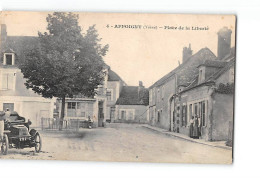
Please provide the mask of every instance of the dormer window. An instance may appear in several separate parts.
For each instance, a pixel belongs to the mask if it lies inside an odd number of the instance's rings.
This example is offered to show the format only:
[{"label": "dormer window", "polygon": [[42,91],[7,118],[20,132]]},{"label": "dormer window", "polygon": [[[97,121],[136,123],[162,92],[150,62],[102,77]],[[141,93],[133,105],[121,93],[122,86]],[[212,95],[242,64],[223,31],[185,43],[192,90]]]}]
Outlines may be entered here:
[{"label": "dormer window", "polygon": [[4,53],[4,56],[3,65],[14,65],[15,63],[15,57],[14,53]]},{"label": "dormer window", "polygon": [[202,80],[202,69],[200,69],[199,72],[199,82],[203,81]]},{"label": "dormer window", "polygon": [[199,84],[205,81],[205,66],[200,66],[199,69],[199,73],[198,82]]}]

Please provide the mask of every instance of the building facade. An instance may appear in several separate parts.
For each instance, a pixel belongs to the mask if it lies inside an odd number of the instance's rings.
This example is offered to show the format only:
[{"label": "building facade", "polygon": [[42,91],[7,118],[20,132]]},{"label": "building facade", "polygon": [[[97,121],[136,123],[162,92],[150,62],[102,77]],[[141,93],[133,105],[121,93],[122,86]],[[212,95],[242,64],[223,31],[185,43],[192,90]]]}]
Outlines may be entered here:
[{"label": "building facade", "polygon": [[126,84],[115,72],[110,69],[108,71],[107,92],[106,90],[107,102],[107,111],[106,120],[107,122],[111,122],[115,121],[116,102],[118,99],[120,95],[124,85],[125,87],[126,85]]},{"label": "building facade", "polygon": [[26,88],[25,83],[26,79],[24,79],[19,66],[20,61],[23,60],[24,51],[35,45],[37,45],[37,41],[36,37],[18,36],[7,36],[7,29],[5,24],[1,24],[1,50],[0,77],[0,110],[6,111],[7,107],[10,111],[16,111],[20,115],[32,121],[32,126],[36,127],[40,127],[42,117],[50,118],[53,117],[53,112],[55,103],[55,99],[47,99],[40,96],[35,93],[31,90]]},{"label": "building facade", "polygon": [[148,119],[147,117],[149,109],[148,107],[149,101],[149,91],[142,84],[142,82],[139,82],[139,86],[123,86],[122,90],[119,97],[116,102],[115,117],[115,118],[114,122],[135,123],[148,123]]},{"label": "building facade", "polygon": [[151,124],[177,133],[181,133],[186,135],[190,135],[190,127],[193,123],[195,118],[199,119],[200,138],[207,140],[227,140],[228,136],[228,131],[233,120],[234,75],[235,52],[233,47],[231,50],[230,40],[231,32],[228,28],[222,28],[218,34],[218,44],[226,44],[224,49],[222,45],[218,45],[218,58],[208,48],[204,48],[192,55],[191,46],[183,48],[183,63],[159,80],[149,88],[149,93],[150,97],[149,104],[149,120]]},{"label": "building facade", "polygon": [[[123,86],[127,84],[113,71],[111,70],[109,66],[105,65],[104,72],[105,70],[105,76],[101,86],[100,84],[96,90],[96,95],[92,98],[81,95],[77,95],[73,98],[66,98],[64,120],[87,120],[90,118],[93,122],[93,127],[100,127],[104,126],[104,122],[110,122],[115,120],[115,107],[116,101],[119,97],[119,95]],[[61,112],[61,102],[62,101],[58,100],[58,107],[59,115]]]},{"label": "building facade", "polygon": [[178,86],[180,85],[184,87],[191,81],[193,80],[194,76],[198,72],[197,66],[203,62],[208,59],[215,59],[216,57],[208,48],[204,48],[193,55],[188,57],[188,59],[183,59],[183,63],[169,73],[165,76],[160,79],[149,88],[149,102],[150,124],[163,128],[167,130],[171,130],[171,122],[172,116],[171,111],[172,111],[171,107],[173,106],[171,100],[172,96],[178,92]]}]

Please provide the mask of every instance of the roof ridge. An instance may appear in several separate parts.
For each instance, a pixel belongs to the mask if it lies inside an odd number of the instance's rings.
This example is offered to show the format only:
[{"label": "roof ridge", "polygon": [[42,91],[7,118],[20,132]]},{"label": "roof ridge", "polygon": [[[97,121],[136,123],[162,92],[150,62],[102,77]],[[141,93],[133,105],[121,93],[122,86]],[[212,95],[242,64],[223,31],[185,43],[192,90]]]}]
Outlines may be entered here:
[{"label": "roof ridge", "polygon": [[233,58],[228,62],[227,62],[226,66],[223,67],[215,73],[210,76],[207,80],[208,81],[212,78],[215,80],[222,74],[228,70],[234,63],[235,61],[235,57],[231,57]]},{"label": "roof ridge", "polygon": [[[149,87],[150,88],[154,87],[155,86],[159,86],[162,84],[155,84],[160,82],[162,83],[174,75],[177,70],[181,69],[181,67],[182,67],[187,63],[189,62],[191,58],[195,58],[194,57],[199,55],[204,51],[206,50],[207,51],[216,58],[216,55],[207,47],[203,47],[205,48],[202,48],[194,54],[188,58],[188,59],[178,66],[176,67],[171,71],[162,77]],[[165,78],[166,77],[168,78]],[[164,78],[166,79],[163,79]]]}]

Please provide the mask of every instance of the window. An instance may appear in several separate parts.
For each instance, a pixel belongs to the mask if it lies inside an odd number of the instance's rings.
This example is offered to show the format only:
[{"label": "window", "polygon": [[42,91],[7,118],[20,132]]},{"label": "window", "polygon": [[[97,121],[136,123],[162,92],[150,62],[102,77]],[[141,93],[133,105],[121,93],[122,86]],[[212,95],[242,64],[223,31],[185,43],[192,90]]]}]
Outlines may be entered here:
[{"label": "window", "polygon": [[189,120],[192,120],[192,115],[193,117],[192,110],[192,104],[190,104],[189,107]]},{"label": "window", "polygon": [[81,102],[68,102],[67,107],[67,117],[86,117],[86,114],[85,103]]},{"label": "window", "polygon": [[162,99],[164,99],[165,88],[166,87],[162,86]]},{"label": "window", "polygon": [[77,109],[80,109],[81,107],[81,103],[76,103]]},{"label": "window", "polygon": [[205,113],[206,109],[205,101],[204,101],[200,104],[202,104],[201,109],[201,120],[202,126],[206,126],[206,121],[205,117],[206,117]]},{"label": "window", "polygon": [[127,119],[129,120],[133,120],[134,118],[134,116],[133,111],[128,111],[128,115]]},{"label": "window", "polygon": [[194,105],[194,116],[195,118],[198,114],[198,104],[196,102]]},{"label": "window", "polygon": [[6,65],[12,65],[12,55],[6,55]]},{"label": "window", "polygon": [[4,56],[3,64],[6,65],[14,65],[14,54],[12,53],[5,53]]},{"label": "window", "polygon": [[111,107],[110,116],[111,119],[114,119],[115,117],[115,108],[113,107]]},{"label": "window", "polygon": [[200,126],[206,126],[206,101],[201,101],[197,103],[194,103],[192,108],[192,104],[189,105],[189,120],[193,119],[192,118],[192,116],[194,116],[194,120],[197,115],[200,118],[199,123]]},{"label": "window", "polygon": [[108,101],[112,101],[112,90],[107,90],[107,99]]},{"label": "window", "polygon": [[76,102],[68,102],[67,110],[68,108],[67,112],[67,116],[70,117],[76,117],[77,116],[76,113],[77,115],[76,110]]},{"label": "window", "polygon": [[187,124],[187,107],[188,106],[184,105],[182,107],[182,126],[186,126]]},{"label": "window", "polygon": [[158,89],[157,92],[157,103],[161,102],[160,101],[160,89]]},{"label": "window", "polygon": [[76,109],[76,102],[68,102],[68,109]]},{"label": "window", "polygon": [[202,70],[199,70],[199,83],[203,82],[202,81]]},{"label": "window", "polygon": [[153,107],[153,119],[155,122],[156,114],[156,109],[157,108]]},{"label": "window", "polygon": [[122,109],[121,108],[120,113],[119,119],[124,120],[134,120],[135,116],[134,118],[135,114],[135,110],[133,109]]},{"label": "window", "polygon": [[121,112],[121,118],[122,120],[126,120],[126,112],[127,111],[123,110]]},{"label": "window", "polygon": [[4,73],[6,74],[2,74],[2,89],[6,90],[13,89],[14,89],[14,75],[16,74],[10,73]]}]

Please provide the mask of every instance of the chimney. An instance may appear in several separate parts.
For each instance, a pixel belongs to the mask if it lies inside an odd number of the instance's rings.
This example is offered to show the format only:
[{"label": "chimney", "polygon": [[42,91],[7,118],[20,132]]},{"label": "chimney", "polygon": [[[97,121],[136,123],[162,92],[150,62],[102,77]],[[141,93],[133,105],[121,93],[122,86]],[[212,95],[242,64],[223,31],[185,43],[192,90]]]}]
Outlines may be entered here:
[{"label": "chimney", "polygon": [[139,81],[139,87],[143,87],[143,82],[141,81]]},{"label": "chimney", "polygon": [[1,42],[4,42],[6,40],[7,36],[7,31],[6,24],[1,24]]},{"label": "chimney", "polygon": [[143,83],[142,81],[139,81],[138,92],[138,97],[139,99],[142,98],[143,93],[142,95],[142,93],[144,88]]},{"label": "chimney", "polygon": [[218,35],[218,59],[220,60],[224,58],[224,57],[230,53],[231,45],[231,35],[232,31],[226,27],[223,27],[223,28],[219,30]]},{"label": "chimney", "polygon": [[188,60],[188,58],[192,56],[191,44],[189,44],[189,47],[184,47],[183,50],[183,58],[182,63],[183,63]]}]

